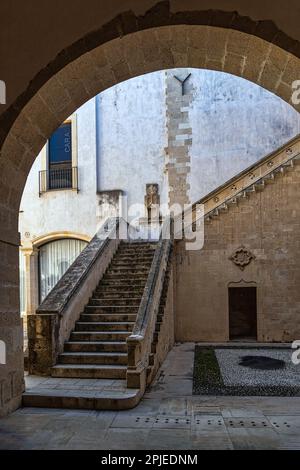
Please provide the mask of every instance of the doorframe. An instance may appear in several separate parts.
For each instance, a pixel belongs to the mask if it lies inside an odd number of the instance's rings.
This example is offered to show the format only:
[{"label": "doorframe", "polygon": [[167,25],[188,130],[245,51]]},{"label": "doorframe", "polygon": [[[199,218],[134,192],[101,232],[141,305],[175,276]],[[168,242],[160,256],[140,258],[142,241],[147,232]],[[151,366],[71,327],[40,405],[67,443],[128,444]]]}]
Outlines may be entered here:
[{"label": "doorframe", "polygon": [[231,341],[235,341],[230,339],[230,319],[229,298],[229,288],[249,287],[253,287],[256,288],[256,341],[259,341],[259,314],[258,316],[259,308],[258,310],[259,302],[259,289],[256,281],[247,281],[242,278],[238,281],[231,281],[227,283],[227,334],[227,338],[228,342]]}]

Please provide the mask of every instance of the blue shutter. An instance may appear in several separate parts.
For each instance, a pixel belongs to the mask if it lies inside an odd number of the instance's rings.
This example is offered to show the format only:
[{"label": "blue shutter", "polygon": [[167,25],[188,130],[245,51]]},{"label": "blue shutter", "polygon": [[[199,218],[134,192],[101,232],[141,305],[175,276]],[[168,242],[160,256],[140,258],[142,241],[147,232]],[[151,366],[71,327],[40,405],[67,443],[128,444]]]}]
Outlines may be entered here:
[{"label": "blue shutter", "polygon": [[71,127],[71,123],[65,123],[59,127],[52,135],[49,141],[49,161],[50,165],[59,163],[68,162],[72,162],[72,142]]}]

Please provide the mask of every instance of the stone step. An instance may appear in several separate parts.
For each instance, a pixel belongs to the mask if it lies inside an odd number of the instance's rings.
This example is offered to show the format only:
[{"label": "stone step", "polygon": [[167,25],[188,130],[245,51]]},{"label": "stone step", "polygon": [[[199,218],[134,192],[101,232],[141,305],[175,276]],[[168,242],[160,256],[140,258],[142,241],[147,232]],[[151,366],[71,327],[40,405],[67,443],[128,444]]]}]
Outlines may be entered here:
[{"label": "stone step", "polygon": [[[138,403],[143,395],[140,389],[125,389],[125,391],[116,389],[115,388],[113,393],[109,390],[105,391],[99,390],[95,387],[94,391],[91,395],[91,391],[77,390],[68,389],[68,385],[67,384],[63,390],[62,386],[58,389],[34,389],[27,391],[23,394],[23,406],[28,407],[53,408],[76,409],[101,410],[122,410],[134,408]],[[124,380],[120,380],[121,384]]]},{"label": "stone step", "polygon": [[130,278],[125,276],[116,278],[112,277],[108,277],[104,276],[101,282],[98,286],[99,289],[99,287],[116,285],[116,286],[123,285],[125,289],[139,287],[140,288],[145,285],[146,280],[148,276],[143,276],[142,278],[138,278],[136,275],[134,278]]},{"label": "stone step", "polygon": [[151,265],[153,258],[153,254],[141,257],[129,256],[119,255],[112,259],[110,266],[112,265],[116,265],[125,266],[133,264],[142,264]]},{"label": "stone step", "polygon": [[[148,275],[148,273],[144,274],[134,273],[106,273],[104,279],[102,280],[107,281],[116,281],[123,282],[129,284],[135,283],[138,281],[142,282],[140,283],[145,283],[147,279]],[[130,278],[127,277],[130,276]]]},{"label": "stone step", "polygon": [[117,254],[116,252],[116,256],[127,254],[127,255],[134,254],[135,256],[148,254],[152,254],[155,252],[156,246],[150,247],[152,246],[135,246],[137,247],[131,246],[125,246],[119,248]]},{"label": "stone step", "polygon": [[142,243],[141,244],[135,243],[130,243],[120,244],[118,248],[118,252],[128,249],[133,249],[136,251],[145,249],[154,250],[156,247],[158,243],[158,241],[154,241],[156,242]]},{"label": "stone step", "polygon": [[130,258],[130,261],[135,260],[137,260],[150,257],[153,258],[155,251],[154,249],[134,250],[136,249],[127,249],[125,250],[119,251],[115,256],[114,260],[120,259],[124,257],[129,258]]},{"label": "stone step", "polygon": [[95,292],[99,292],[103,288],[113,288],[118,289],[122,288],[122,290],[140,290],[144,288],[145,284],[145,279],[137,279],[131,280],[127,278],[125,279],[103,279],[96,289]]},{"label": "stone step", "polygon": [[67,352],[120,352],[127,353],[127,343],[124,341],[114,341],[116,342],[108,341],[67,341],[64,346],[64,351]]},{"label": "stone step", "polygon": [[152,253],[150,254],[146,254],[139,256],[130,255],[126,255],[120,254],[115,257],[112,262],[118,264],[130,263],[135,262],[141,263],[142,262],[151,263],[153,259],[153,255]]},{"label": "stone step", "polygon": [[59,355],[59,364],[69,364],[86,365],[90,364],[111,365],[127,365],[128,359],[127,352],[123,353],[115,352],[65,352]]},{"label": "stone step", "polygon": [[125,266],[117,267],[119,266],[111,267],[106,271],[105,275],[116,273],[123,273],[125,277],[129,273],[130,276],[134,276],[139,273],[147,276],[150,270],[150,266],[139,265],[135,265],[129,266],[128,264],[125,268]]},{"label": "stone step", "polygon": [[133,298],[140,299],[141,301],[144,291],[144,287],[140,286],[140,290],[124,290],[122,285],[118,285],[117,287],[112,286],[108,287],[107,286],[103,289],[94,292],[92,298],[101,300],[116,300],[122,297],[122,298],[127,299]]},{"label": "stone step", "polygon": [[110,264],[107,270],[107,272],[114,269],[123,270],[131,270],[135,271],[137,269],[144,269],[142,270],[148,269],[149,271],[152,261],[144,262],[132,260],[130,261],[121,263],[117,263],[114,261]]},{"label": "stone step", "polygon": [[120,247],[129,246],[143,246],[148,245],[146,246],[156,245],[158,241],[154,241],[149,239],[137,239],[135,240],[122,240],[120,244]]},{"label": "stone step", "polygon": [[156,241],[151,241],[147,242],[137,242],[121,243],[118,248],[118,251],[129,249],[138,250],[149,249],[154,250],[157,245],[158,242]]},{"label": "stone step", "polygon": [[121,291],[118,289],[108,288],[104,288],[106,289],[101,289],[100,292],[98,291],[93,294],[93,298],[97,299],[108,300],[115,300],[120,298],[124,299],[126,298],[130,299],[131,298],[135,298],[141,300],[144,289],[145,288],[141,288],[138,290],[133,291],[135,290],[124,291],[126,290]]},{"label": "stone step", "polygon": [[96,331],[100,332],[109,331],[132,331],[134,324],[134,322],[83,322],[77,321],[75,325],[75,331]]},{"label": "stone step", "polygon": [[128,268],[143,267],[150,269],[152,263],[153,257],[150,258],[146,260],[138,259],[131,257],[131,259],[125,260],[119,259],[119,257],[112,259],[108,269],[115,267],[122,269]]},{"label": "stone step", "polygon": [[111,259],[111,263],[120,263],[129,262],[127,263],[137,262],[139,263],[144,262],[148,263],[152,261],[154,256],[154,250],[150,250],[152,251],[149,253],[148,252],[139,254],[140,253],[134,254],[128,254],[120,253],[114,256],[112,260]]},{"label": "stone step", "polygon": [[149,272],[149,268],[139,267],[126,267],[122,268],[111,268],[106,272],[105,277],[115,275],[119,275],[123,277],[126,276],[134,277],[139,276],[147,276]]},{"label": "stone step", "polygon": [[139,306],[141,301],[142,296],[134,298],[135,297],[127,297],[123,298],[120,294],[119,297],[111,298],[92,297],[89,301],[89,306],[109,306],[113,305],[120,306]]},{"label": "stone step", "polygon": [[130,272],[134,274],[138,272],[143,272],[141,273],[149,272],[149,271],[151,267],[151,262],[148,266],[144,263],[127,263],[123,265],[118,265],[116,264],[110,265],[109,269],[107,270],[105,274],[109,274],[115,272],[121,272],[125,273]]},{"label": "stone step", "polygon": [[60,365],[53,366],[51,370],[51,376],[59,378],[86,378],[109,379],[125,379],[126,377],[127,366],[123,365],[88,365],[66,364],[58,364]]},{"label": "stone step", "polygon": [[95,314],[91,313],[87,313],[85,314],[81,314],[80,319],[81,322],[135,322],[136,318],[136,314],[123,314],[115,313],[111,314],[103,313],[102,314],[96,313]]},{"label": "stone step", "polygon": [[110,342],[121,341],[126,342],[126,338],[131,334],[131,331],[126,330],[116,330],[112,331],[73,331],[70,336],[70,341],[73,342],[77,341],[86,342],[90,342],[101,341]]},{"label": "stone step", "polygon": [[113,260],[110,266],[137,266],[135,265],[142,266],[146,266],[150,269],[151,266],[153,261],[153,256],[151,255],[148,259],[142,258],[135,258],[131,256],[127,258],[119,257],[117,259]]},{"label": "stone step", "polygon": [[135,306],[130,306],[120,305],[122,306],[114,305],[109,305],[111,306],[103,305],[105,306],[101,305],[96,306],[92,305],[87,305],[84,310],[83,314],[87,313],[87,314],[91,313],[98,314],[113,314],[111,313],[120,314],[135,314],[137,313],[139,309],[139,305]]}]

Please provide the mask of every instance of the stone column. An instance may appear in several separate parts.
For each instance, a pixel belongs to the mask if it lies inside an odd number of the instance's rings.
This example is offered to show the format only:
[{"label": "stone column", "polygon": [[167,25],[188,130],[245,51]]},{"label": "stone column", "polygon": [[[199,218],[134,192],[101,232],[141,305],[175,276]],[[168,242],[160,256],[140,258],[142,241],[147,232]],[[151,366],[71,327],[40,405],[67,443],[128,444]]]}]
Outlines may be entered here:
[{"label": "stone column", "polygon": [[36,313],[36,310],[39,304],[39,290],[38,267],[38,249],[31,247],[29,248],[23,248],[22,252],[25,258],[25,310],[23,320],[24,348],[25,359],[27,358],[28,352],[28,316]]},{"label": "stone column", "polygon": [[22,250],[25,257],[25,278],[26,300],[26,307],[25,311],[27,315],[36,313],[36,310],[39,304],[39,290],[38,267],[38,250],[35,248],[31,248]]}]

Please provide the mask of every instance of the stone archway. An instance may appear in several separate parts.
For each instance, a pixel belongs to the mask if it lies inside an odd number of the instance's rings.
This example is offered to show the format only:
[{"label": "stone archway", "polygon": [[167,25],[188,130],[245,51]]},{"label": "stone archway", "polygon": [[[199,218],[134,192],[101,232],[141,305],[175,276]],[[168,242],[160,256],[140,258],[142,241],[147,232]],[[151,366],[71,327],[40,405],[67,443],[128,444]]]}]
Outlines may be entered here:
[{"label": "stone archway", "polygon": [[26,317],[29,313],[34,313],[38,306],[39,296],[39,274],[40,276],[38,259],[39,255],[39,250],[42,246],[55,241],[66,239],[77,240],[88,243],[91,241],[91,237],[85,234],[66,231],[59,231],[45,234],[45,235],[37,237],[31,241],[22,241],[22,246],[20,250],[21,254],[24,256],[25,274],[25,308],[23,313]]},{"label": "stone archway", "polygon": [[[63,52],[55,67],[50,69],[50,75],[47,80],[42,73],[32,84],[27,95],[22,97],[12,110],[2,136],[2,144],[0,158],[0,264],[1,270],[0,299],[0,325],[7,348],[8,363],[0,370],[1,393],[0,398],[0,411],[6,412],[19,406],[23,385],[22,344],[18,294],[18,252],[19,238],[17,226],[19,205],[26,179],[35,158],[53,131],[82,104],[98,93],[120,82],[142,74],[164,69],[183,67],[206,68],[230,73],[249,80],[276,94],[289,103],[292,95],[292,82],[300,77],[300,59],[287,50],[254,35],[226,27],[207,26],[194,24],[172,24],[147,29],[147,24],[140,27],[141,31],[117,36],[114,23],[111,34],[104,35],[103,43],[92,48],[93,42],[83,41],[89,47],[72,61],[72,49]],[[295,109],[300,110],[300,105],[294,105]]]},{"label": "stone archway", "polygon": [[87,235],[82,233],[64,231],[62,232],[52,232],[42,236],[40,236],[34,239],[32,243],[33,248],[36,249],[45,244],[54,241],[66,238],[71,239],[79,240],[87,242],[91,242],[91,237]]},{"label": "stone archway", "polygon": [[[0,165],[1,171],[1,182],[10,196],[10,206],[17,209],[28,172],[35,158],[55,128],[85,102],[100,92],[116,84],[142,74],[164,69],[184,67],[204,68],[226,72],[249,80],[280,96],[284,101],[291,102],[293,81],[300,77],[300,60],[288,52],[260,38],[234,30],[208,26],[172,25],[141,31],[115,39],[95,48],[69,63],[47,81],[22,109],[10,129],[1,149]],[[6,183],[12,179],[14,183],[14,188],[9,188]],[[300,104],[292,104],[299,111]],[[3,237],[8,241],[12,237]]]}]

